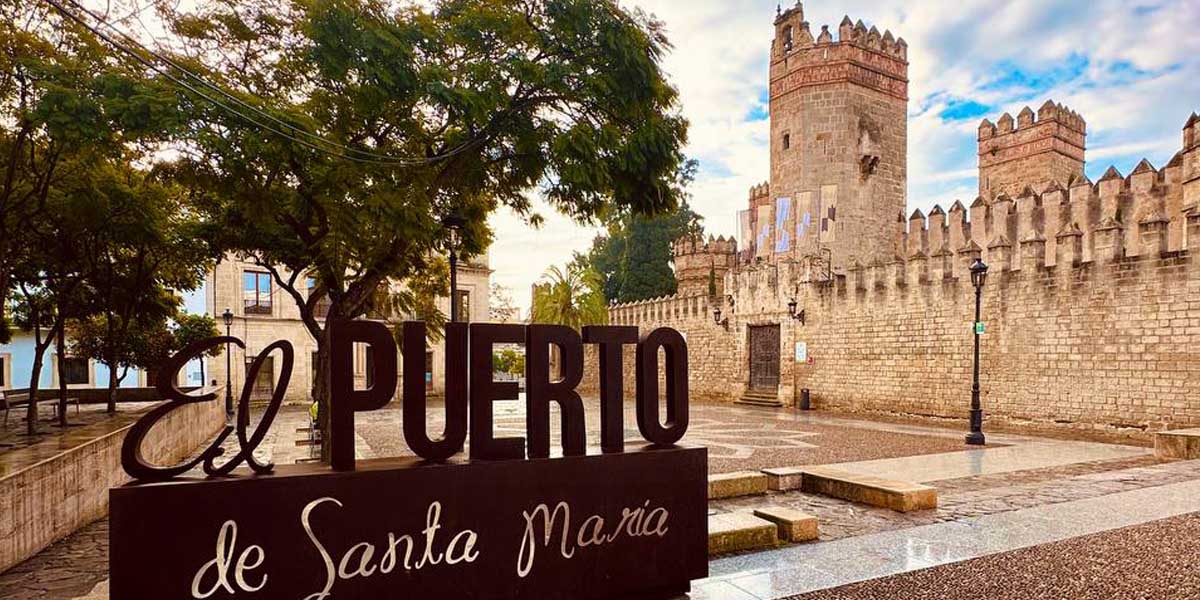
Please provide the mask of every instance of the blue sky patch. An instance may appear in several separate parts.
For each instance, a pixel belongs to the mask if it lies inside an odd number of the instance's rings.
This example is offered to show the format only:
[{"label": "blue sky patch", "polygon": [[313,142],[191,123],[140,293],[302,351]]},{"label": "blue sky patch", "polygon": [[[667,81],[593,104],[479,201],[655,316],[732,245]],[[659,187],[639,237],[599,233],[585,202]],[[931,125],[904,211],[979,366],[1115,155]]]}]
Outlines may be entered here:
[{"label": "blue sky patch", "polygon": [[1015,88],[1039,91],[1056,87],[1079,78],[1084,75],[1091,62],[1086,55],[1073,54],[1050,69],[1038,69],[1020,65],[1010,61],[1001,61],[992,70],[1000,74],[980,88],[988,91],[1007,91]]},{"label": "blue sky patch", "polygon": [[945,120],[965,120],[981,118],[995,111],[994,108],[969,99],[953,98],[947,102],[947,107],[938,115]]}]

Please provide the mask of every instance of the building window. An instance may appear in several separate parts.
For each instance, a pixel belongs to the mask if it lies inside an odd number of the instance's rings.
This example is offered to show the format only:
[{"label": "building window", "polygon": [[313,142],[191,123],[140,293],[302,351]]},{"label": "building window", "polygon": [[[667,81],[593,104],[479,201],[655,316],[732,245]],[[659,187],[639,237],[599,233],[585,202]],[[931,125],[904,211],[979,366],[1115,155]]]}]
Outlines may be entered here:
[{"label": "building window", "polygon": [[457,290],[455,293],[455,298],[457,303],[458,317],[459,322],[470,322],[470,309],[471,305],[470,300],[470,292],[467,290]]},{"label": "building window", "polygon": [[789,25],[784,28],[784,47],[785,51],[791,51],[794,46],[794,31],[793,26]]},{"label": "building window", "polygon": [[783,149],[786,150],[790,149],[791,145],[790,137],[790,133],[785,133],[783,136]]},{"label": "building window", "polygon": [[[331,302],[328,294],[324,294],[313,307],[313,314],[314,318],[327,318]],[[311,278],[307,278],[307,284],[308,294],[311,299],[317,285],[315,279]]]},{"label": "building window", "polygon": [[272,315],[272,284],[270,274],[252,271],[244,271],[243,279],[244,314]]},{"label": "building window", "polygon": [[66,385],[87,385],[91,383],[89,373],[90,362],[87,358],[75,357],[68,357],[62,360],[62,376],[63,380]]}]

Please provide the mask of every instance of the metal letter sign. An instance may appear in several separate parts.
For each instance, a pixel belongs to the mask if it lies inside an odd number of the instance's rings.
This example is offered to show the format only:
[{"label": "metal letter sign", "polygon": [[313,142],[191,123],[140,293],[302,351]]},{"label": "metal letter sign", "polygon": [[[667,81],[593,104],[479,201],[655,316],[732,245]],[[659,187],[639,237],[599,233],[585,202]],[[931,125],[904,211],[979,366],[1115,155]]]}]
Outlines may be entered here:
[{"label": "metal letter sign", "polygon": [[[664,327],[639,338],[634,327],[588,327],[580,334],[563,327],[449,323],[446,333],[446,398],[444,431],[428,432],[425,381],[425,325],[405,323],[401,358],[385,325],[362,321],[332,321],[326,326],[331,355],[330,467],[262,464],[253,459],[284,397],[293,361],[292,345],[283,341],[271,345],[250,368],[248,383],[273,351],[282,355],[281,383],[256,428],[248,432],[250,383],[243,391],[236,421],[192,461],[172,466],[154,466],[144,459],[140,446],[157,421],[183,404],[212,401],[216,394],[189,396],[177,389],[173,373],[207,349],[226,342],[243,345],[237,338],[217,338],[192,345],[164,365],[158,389],[167,400],[129,430],[121,456],[126,469],[138,482],[110,490],[110,587],[113,600],[195,600],[239,598],[271,600],[414,599],[533,599],[670,598],[689,590],[691,580],[707,576],[707,450],[676,445],[688,428],[687,347],[682,335]],[[527,345],[527,437],[494,437],[491,403],[516,396],[510,386],[492,381],[491,346],[516,342]],[[354,454],[354,413],[382,409],[394,396],[403,372],[403,424],[396,423],[415,456],[357,461]],[[583,343],[600,345],[599,453],[587,453],[584,400],[575,389],[583,377]],[[648,444],[625,449],[621,355],[624,346],[636,346],[637,425]],[[356,390],[350,354],[357,343],[373,346],[372,386]],[[558,347],[562,375],[550,378],[550,346]],[[178,478],[200,466],[208,478]],[[462,452],[469,436],[471,460],[453,458]],[[550,430],[558,426],[561,441],[552,449]],[[556,404],[561,423],[550,422],[550,403]],[[659,349],[667,356],[661,385]],[[238,448],[227,460],[221,446]]]}]

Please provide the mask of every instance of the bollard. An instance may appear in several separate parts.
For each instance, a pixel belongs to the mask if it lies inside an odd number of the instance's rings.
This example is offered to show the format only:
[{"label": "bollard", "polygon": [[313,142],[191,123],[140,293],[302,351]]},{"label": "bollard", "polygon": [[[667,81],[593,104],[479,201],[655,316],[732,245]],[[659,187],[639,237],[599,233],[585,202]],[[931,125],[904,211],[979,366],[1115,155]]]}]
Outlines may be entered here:
[{"label": "bollard", "polygon": [[806,388],[801,390],[800,409],[806,411],[811,410],[810,390]]}]

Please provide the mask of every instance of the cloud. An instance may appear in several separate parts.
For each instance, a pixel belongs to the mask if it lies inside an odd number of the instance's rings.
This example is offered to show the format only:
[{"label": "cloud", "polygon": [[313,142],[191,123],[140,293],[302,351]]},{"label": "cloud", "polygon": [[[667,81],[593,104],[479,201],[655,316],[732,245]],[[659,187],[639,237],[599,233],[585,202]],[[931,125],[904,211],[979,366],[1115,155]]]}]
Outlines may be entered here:
[{"label": "cloud", "polygon": [[[977,193],[976,129],[981,118],[997,119],[1005,110],[1015,115],[1026,104],[1036,109],[1047,97],[1066,104],[1086,117],[1089,129],[1088,174],[1095,178],[1113,163],[1126,174],[1144,156],[1161,167],[1181,145],[1181,128],[1188,115],[1200,106],[1200,37],[1194,33],[1200,20],[1200,3],[1193,0],[962,0],[951,2],[894,0],[847,0],[837,3],[807,2],[805,16],[816,32],[826,23],[834,30],[844,14],[905,38],[909,46],[908,205],[928,212],[936,202],[947,208],[956,198],[969,202]],[[625,0],[665,21],[675,49],[663,64],[681,93],[684,114],[691,122],[689,154],[702,160],[691,203],[713,234],[735,234],[735,211],[744,208],[748,188],[769,178],[766,102],[768,62],[776,0]],[[530,233],[518,219],[498,215],[492,220],[499,236],[491,258],[497,281],[514,288],[517,303],[528,306],[528,288],[550,264],[568,261],[572,251],[586,248],[597,231],[551,217],[542,232]]]}]

